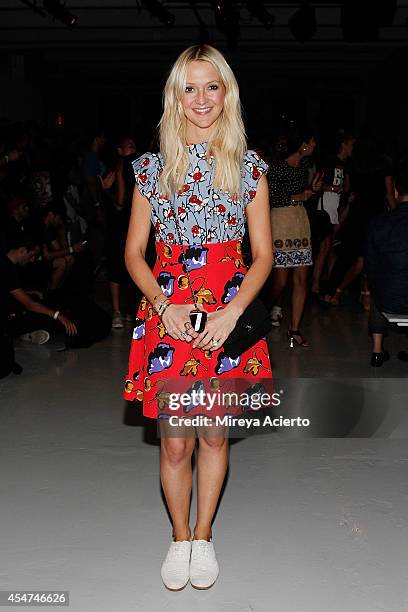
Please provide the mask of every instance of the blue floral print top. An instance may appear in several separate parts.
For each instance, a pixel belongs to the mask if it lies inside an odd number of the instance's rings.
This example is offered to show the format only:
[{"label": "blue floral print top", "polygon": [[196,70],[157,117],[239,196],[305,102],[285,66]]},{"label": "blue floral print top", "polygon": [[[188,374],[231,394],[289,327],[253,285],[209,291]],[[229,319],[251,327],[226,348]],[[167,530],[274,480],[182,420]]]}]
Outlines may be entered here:
[{"label": "blue floral print top", "polygon": [[174,217],[174,208],[178,213],[178,221],[182,237],[186,244],[197,244],[216,243],[242,239],[245,232],[245,208],[255,196],[258,182],[262,174],[266,174],[268,166],[255,151],[247,150],[244,159],[242,177],[242,194],[240,199],[233,199],[228,192],[215,192],[212,187],[214,166],[211,161],[215,158],[210,155],[207,162],[207,143],[188,145],[190,163],[183,186],[173,198],[173,204],[165,195],[158,193],[158,178],[162,165],[161,154],[146,153],[133,162],[136,184],[139,190],[151,203],[151,219],[155,229],[156,240],[172,244],[179,243]]}]

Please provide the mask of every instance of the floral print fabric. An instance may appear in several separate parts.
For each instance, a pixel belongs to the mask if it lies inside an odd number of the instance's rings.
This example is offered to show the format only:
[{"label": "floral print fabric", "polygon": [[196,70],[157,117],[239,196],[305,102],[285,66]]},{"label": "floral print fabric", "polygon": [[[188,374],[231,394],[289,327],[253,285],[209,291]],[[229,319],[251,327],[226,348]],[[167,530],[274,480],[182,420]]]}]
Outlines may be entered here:
[{"label": "floral print fabric", "polygon": [[147,153],[133,162],[136,184],[139,190],[151,203],[151,219],[155,229],[156,240],[172,244],[179,243],[174,218],[174,207],[177,211],[180,229],[185,244],[197,244],[216,243],[241,239],[245,232],[245,208],[255,196],[258,182],[262,174],[267,172],[268,166],[255,151],[247,151],[244,159],[242,175],[242,191],[240,199],[233,199],[228,192],[215,192],[212,187],[214,165],[212,156],[207,160],[207,144],[203,143],[188,146],[190,165],[182,188],[175,196],[173,205],[167,197],[158,191],[158,176],[162,166],[161,154]]},{"label": "floral print fabric", "polygon": [[[272,382],[272,370],[266,341],[262,339],[236,358],[227,357],[222,347],[216,350],[206,350],[194,349],[191,343],[171,338],[152,306],[144,296],[139,307],[133,332],[127,373],[124,384],[124,399],[130,401],[143,401],[143,415],[150,418],[164,418],[181,413],[170,410],[166,397],[172,393],[190,393],[193,385],[210,391],[209,385],[216,383],[224,392],[247,392],[250,388],[255,389],[262,385],[265,391]],[[152,272],[161,288],[162,292],[176,304],[193,304],[186,276],[188,270],[197,301],[208,312],[214,312],[227,306],[238,293],[246,273],[246,268],[243,261],[240,240],[208,245],[196,245],[187,249],[185,264],[180,246],[156,241],[157,260]],[[184,414],[191,416],[198,414],[210,414],[205,407],[201,403],[184,409]],[[242,411],[238,405],[232,405],[225,409],[221,406],[217,407],[217,414],[221,416],[226,414],[239,415]]]}]

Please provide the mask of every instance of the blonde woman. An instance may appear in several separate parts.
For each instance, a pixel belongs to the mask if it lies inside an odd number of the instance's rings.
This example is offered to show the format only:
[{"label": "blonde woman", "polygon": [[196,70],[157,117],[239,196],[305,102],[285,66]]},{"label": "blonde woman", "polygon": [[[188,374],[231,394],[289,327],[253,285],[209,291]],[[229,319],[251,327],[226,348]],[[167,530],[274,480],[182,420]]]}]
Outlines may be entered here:
[{"label": "blonde woman", "polygon": [[[127,269],[144,295],[137,316],[132,342],[124,395],[127,400],[143,400],[143,415],[158,420],[161,426],[160,476],[173,527],[173,540],[161,568],[162,580],[167,588],[179,591],[190,581],[195,588],[209,588],[217,578],[219,571],[212,539],[212,523],[228,464],[229,452],[227,437],[213,435],[205,427],[199,437],[197,464],[197,516],[192,537],[189,524],[190,499],[192,487],[192,456],[196,443],[195,436],[186,436],[182,429],[163,436],[172,414],[167,402],[162,401],[164,385],[171,381],[176,385],[186,380],[217,381],[217,387],[235,379],[253,379],[254,373],[248,363],[254,354],[262,355],[261,365],[264,379],[272,376],[266,341],[260,341],[233,360],[223,352],[224,341],[235,327],[239,317],[256,296],[270,273],[272,262],[272,246],[265,162],[253,151],[247,151],[237,83],[232,71],[222,54],[209,45],[189,47],[178,57],[169,74],[164,91],[164,109],[160,124],[160,154],[146,153],[133,163],[136,181],[125,254]],[[195,293],[199,308],[209,314],[205,328],[200,334],[194,331],[189,315],[194,306],[190,288]],[[252,247],[253,263],[247,272],[242,260],[241,244],[246,216]],[[155,227],[157,260],[152,272],[146,264],[145,253],[151,222]],[[202,413],[203,405],[191,405],[183,410],[189,417]]]}]

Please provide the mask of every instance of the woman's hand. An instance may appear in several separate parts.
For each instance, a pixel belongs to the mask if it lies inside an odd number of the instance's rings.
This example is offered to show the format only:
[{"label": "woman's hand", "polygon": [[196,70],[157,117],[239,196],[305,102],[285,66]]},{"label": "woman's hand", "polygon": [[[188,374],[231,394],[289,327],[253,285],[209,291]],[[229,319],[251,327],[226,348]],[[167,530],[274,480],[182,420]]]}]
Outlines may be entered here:
[{"label": "woman's hand", "polygon": [[38,299],[42,300],[44,299],[44,295],[42,291],[31,289],[33,290],[26,290],[26,293],[31,296],[37,297]]},{"label": "woman's hand", "polygon": [[193,307],[192,305],[182,305],[170,304],[163,314],[162,321],[168,334],[174,339],[189,342],[193,339],[197,338],[198,334],[194,331],[189,318],[189,314]]},{"label": "woman's hand", "polygon": [[199,348],[203,351],[210,350],[216,350],[220,349],[229,335],[235,327],[241,312],[231,304],[229,306],[221,310],[214,312],[208,314],[207,323],[203,332],[199,334],[193,345],[193,348]]},{"label": "woman's hand", "polygon": [[103,177],[99,175],[99,178],[103,189],[106,190],[110,189],[115,181],[116,177],[114,172],[112,171]]},{"label": "woman's hand", "polygon": [[311,185],[311,190],[315,193],[320,191],[324,188],[323,187],[324,172],[317,172],[314,176]]},{"label": "woman's hand", "polygon": [[74,252],[75,253],[80,253],[84,251],[85,249],[85,244],[84,246],[82,242],[78,242],[73,245],[72,244],[72,248]]},{"label": "woman's hand", "polygon": [[57,319],[65,328],[67,335],[72,336],[76,335],[77,333],[77,329],[75,324],[67,317],[62,314],[60,314]]}]

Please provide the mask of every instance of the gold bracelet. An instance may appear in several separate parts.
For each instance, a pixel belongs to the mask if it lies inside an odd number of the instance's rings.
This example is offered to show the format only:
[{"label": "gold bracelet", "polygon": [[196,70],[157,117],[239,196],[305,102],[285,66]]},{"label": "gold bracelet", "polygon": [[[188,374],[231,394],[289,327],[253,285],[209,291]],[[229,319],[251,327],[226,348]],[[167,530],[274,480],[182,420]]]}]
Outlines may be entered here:
[{"label": "gold bracelet", "polygon": [[[161,305],[167,301],[168,299],[164,294],[160,294],[153,299],[152,305],[153,307],[156,311],[157,312]],[[160,296],[164,297],[162,298],[164,299],[159,300]]]},{"label": "gold bracelet", "polygon": [[161,296],[165,297],[163,293],[162,292],[160,293],[155,296],[154,295],[153,302],[154,302]]}]

